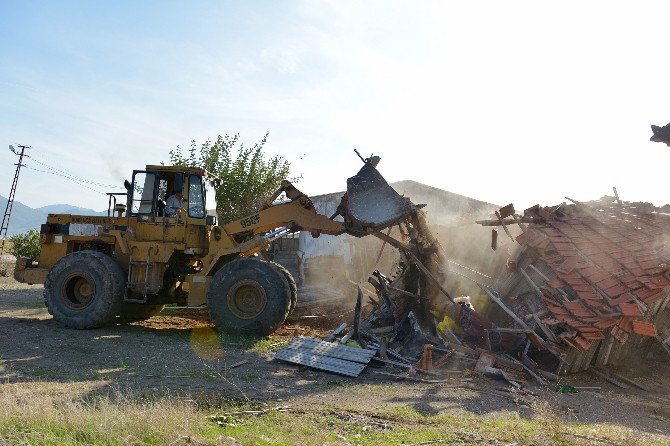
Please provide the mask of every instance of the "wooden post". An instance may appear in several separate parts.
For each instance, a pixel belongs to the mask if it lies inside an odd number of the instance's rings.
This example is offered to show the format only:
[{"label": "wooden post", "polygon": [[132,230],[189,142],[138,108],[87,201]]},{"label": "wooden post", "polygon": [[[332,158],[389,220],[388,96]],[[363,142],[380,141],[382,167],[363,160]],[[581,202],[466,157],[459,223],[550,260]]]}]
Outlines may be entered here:
[{"label": "wooden post", "polygon": [[359,340],[361,319],[362,306],[363,294],[360,286],[358,286],[358,292],[355,310],[354,320],[353,333],[352,337],[357,340]]}]

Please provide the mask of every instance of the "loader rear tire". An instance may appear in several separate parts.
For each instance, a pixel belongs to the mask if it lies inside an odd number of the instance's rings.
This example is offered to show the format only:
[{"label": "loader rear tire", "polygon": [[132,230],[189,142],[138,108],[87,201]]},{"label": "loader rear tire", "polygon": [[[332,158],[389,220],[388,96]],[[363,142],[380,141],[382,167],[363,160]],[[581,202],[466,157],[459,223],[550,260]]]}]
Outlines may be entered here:
[{"label": "loader rear tire", "polygon": [[124,322],[130,322],[146,320],[160,313],[163,309],[165,305],[132,304],[134,303],[124,303],[121,308],[120,313],[120,319]]},{"label": "loader rear tire", "polygon": [[122,306],[125,287],[125,278],[120,266],[109,256],[101,252],[85,250],[71,253],[58,260],[48,273],[44,287],[44,299],[49,311],[57,322],[69,328],[86,329],[101,327],[114,321]]},{"label": "loader rear tire", "polygon": [[270,334],[283,323],[288,315],[291,305],[292,291],[289,282],[282,271],[275,264],[256,258],[240,258],[232,261],[224,265],[213,277],[208,290],[207,299],[210,314],[217,329],[221,331],[263,336]]},{"label": "loader rear tire", "polygon": [[288,315],[289,316],[292,314],[297,304],[298,300],[297,284],[293,276],[285,267],[278,263],[272,261],[272,264],[276,266],[282,273],[286,279],[290,288],[291,292],[291,302]]}]

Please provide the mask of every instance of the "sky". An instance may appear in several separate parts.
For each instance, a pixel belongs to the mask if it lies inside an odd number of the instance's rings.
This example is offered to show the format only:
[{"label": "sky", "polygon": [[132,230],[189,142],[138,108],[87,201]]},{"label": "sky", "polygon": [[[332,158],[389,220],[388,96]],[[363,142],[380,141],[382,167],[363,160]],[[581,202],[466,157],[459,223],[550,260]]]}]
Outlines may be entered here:
[{"label": "sky", "polygon": [[[382,156],[378,168],[389,182],[408,179],[499,205],[513,202],[519,210],[535,204],[554,205],[569,197],[584,201],[610,194],[614,185],[623,200],[670,203],[667,175],[670,147],[649,141],[651,124],[663,125],[670,121],[670,62],[668,55],[670,2],[408,1],[113,1],[0,1],[0,146],[23,144],[33,147],[19,182],[15,199],[33,207],[61,203],[106,210],[108,184],[123,192],[122,182],[134,169],[168,160],[167,150],[227,133],[240,133],[244,143],[253,144],[269,131],[267,151],[291,160],[294,173],[304,177],[297,185],[308,196],[343,190],[361,165],[353,150]],[[17,158],[10,150],[0,148],[0,195],[8,195]],[[42,173],[44,164],[98,184],[87,187],[60,177]]]}]

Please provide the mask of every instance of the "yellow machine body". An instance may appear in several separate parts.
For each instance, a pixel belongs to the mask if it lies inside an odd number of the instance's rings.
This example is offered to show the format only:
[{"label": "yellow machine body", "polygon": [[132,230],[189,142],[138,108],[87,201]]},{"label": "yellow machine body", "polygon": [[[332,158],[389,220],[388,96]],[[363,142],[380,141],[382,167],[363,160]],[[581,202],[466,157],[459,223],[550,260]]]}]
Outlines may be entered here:
[{"label": "yellow machine body", "polygon": [[[41,229],[41,251],[35,265],[24,259],[18,259],[14,276],[19,282],[44,283],[50,269],[67,254],[82,250],[94,250],[103,252],[113,257],[128,275],[129,292],[153,303],[179,303],[195,306],[204,304],[211,277],[222,265],[235,258],[251,256],[267,248],[270,241],[258,235],[283,226],[293,231],[306,229],[316,235],[322,233],[337,235],[345,232],[344,225],[317,213],[309,199],[287,182],[282,183],[281,192],[286,192],[290,201],[269,206],[257,213],[222,226],[217,226],[214,218],[205,214],[205,191],[204,182],[208,176],[202,169],[148,165],[145,171],[134,171],[125,212],[108,210],[108,216],[50,214]],[[175,176],[182,177],[183,203],[180,215],[168,216],[157,212],[157,201],[165,198],[169,187],[174,188]],[[175,281],[165,280],[165,274],[171,266],[173,270]],[[136,183],[141,175],[144,179],[143,186]],[[151,193],[144,192],[151,186]]]}]

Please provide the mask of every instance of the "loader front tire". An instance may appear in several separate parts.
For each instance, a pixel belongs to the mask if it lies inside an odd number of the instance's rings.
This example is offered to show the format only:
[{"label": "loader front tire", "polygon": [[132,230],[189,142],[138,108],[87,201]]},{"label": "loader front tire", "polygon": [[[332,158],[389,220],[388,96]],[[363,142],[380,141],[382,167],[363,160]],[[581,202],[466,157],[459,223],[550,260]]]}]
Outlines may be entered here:
[{"label": "loader front tire", "polygon": [[271,263],[276,266],[282,273],[286,279],[288,283],[291,293],[291,302],[288,315],[289,317],[293,312],[297,304],[298,300],[297,285],[295,280],[292,274],[282,265],[275,262]]},{"label": "loader front tire", "polygon": [[48,273],[44,288],[44,299],[49,311],[57,322],[69,328],[82,329],[88,329],[100,327],[112,322],[119,313],[123,300],[125,285],[125,278],[120,266],[109,256],[101,252],[85,250],[71,253],[58,260]]},{"label": "loader front tire", "polygon": [[224,265],[213,277],[208,290],[207,299],[210,314],[217,329],[221,331],[263,336],[270,334],[280,326],[285,320],[291,307],[292,291],[288,281],[284,274],[275,264],[256,258],[240,258],[232,261]]}]

